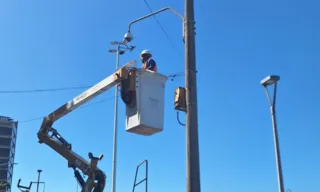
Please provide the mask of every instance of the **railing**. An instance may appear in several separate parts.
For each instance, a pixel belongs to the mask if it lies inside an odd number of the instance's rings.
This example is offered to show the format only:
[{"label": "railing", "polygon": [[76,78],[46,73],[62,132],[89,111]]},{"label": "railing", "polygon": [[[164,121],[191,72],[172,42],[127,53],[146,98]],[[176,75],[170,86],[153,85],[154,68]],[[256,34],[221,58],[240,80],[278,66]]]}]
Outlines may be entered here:
[{"label": "railing", "polygon": [[[136,187],[140,184],[144,182],[145,182],[145,192],[148,192],[148,160],[145,160],[139,164],[136,169],[136,172],[134,181],[133,190],[132,192],[134,192]],[[141,180],[138,183],[137,181],[137,177],[139,170],[140,166],[142,165],[145,164],[145,178]]]}]

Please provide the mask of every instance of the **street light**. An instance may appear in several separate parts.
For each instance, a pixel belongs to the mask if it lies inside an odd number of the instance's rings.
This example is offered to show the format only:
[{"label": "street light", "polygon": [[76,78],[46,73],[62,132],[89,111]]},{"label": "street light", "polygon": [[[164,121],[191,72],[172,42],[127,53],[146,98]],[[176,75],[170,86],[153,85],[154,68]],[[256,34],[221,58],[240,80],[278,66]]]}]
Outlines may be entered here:
[{"label": "street light", "polygon": [[[267,97],[270,107],[270,109],[272,120],[273,133],[274,141],[275,153],[277,170],[278,182],[278,188],[279,192],[285,192],[284,185],[282,170],[281,158],[280,153],[278,137],[277,125],[275,112],[276,100],[277,87],[277,83],[280,79],[280,76],[274,75],[272,75],[267,77],[260,82],[262,86],[263,86],[266,93]],[[274,88],[273,99],[271,100],[268,90],[268,86],[271,86],[269,85],[274,85]]]},{"label": "street light", "polygon": [[124,36],[123,42],[131,42],[133,39],[133,35],[131,33],[131,27],[133,24],[143,20],[160,13],[166,11],[170,11],[179,17],[183,22],[183,38],[184,36],[184,21],[184,17],[179,13],[175,10],[169,7],[166,7],[159,10],[146,15],[142,17],[136,19],[130,22],[128,26],[128,31]]},{"label": "street light", "polygon": [[38,174],[37,187],[37,192],[39,191],[40,177],[40,175],[42,171],[43,170],[39,169],[37,170]]},{"label": "street light", "polygon": [[133,40],[133,36],[131,33],[131,27],[133,24],[165,11],[169,10],[183,20],[183,40],[185,44],[185,76],[186,102],[187,104],[186,111],[186,174],[187,192],[201,192],[200,179],[200,173],[199,152],[198,129],[197,97],[196,68],[195,45],[195,33],[194,10],[194,5],[193,0],[185,0],[185,17],[184,17],[172,8],[168,7],[164,8],[152,13],[134,20],[129,23],[128,30],[124,37],[124,42],[129,42]]},{"label": "street light", "polygon": [[[117,150],[117,139],[118,119],[118,90],[116,86],[115,91],[115,96],[114,115],[114,126],[113,145],[113,150],[112,175],[112,184],[111,191],[114,192],[116,191],[116,170]],[[128,45],[127,44],[127,43],[123,41],[120,42],[114,41],[109,44],[114,45],[118,47],[115,49],[110,49],[109,52],[112,53],[116,53],[116,70],[120,69],[119,68],[119,56],[124,54],[127,51],[133,51],[135,47],[136,46]]]}]

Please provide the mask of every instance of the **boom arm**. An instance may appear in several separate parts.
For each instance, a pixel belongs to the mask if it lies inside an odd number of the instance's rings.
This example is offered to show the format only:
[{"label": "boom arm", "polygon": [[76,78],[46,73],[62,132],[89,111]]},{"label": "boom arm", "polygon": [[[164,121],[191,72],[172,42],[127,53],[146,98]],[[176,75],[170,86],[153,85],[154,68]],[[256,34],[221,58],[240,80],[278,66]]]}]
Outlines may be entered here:
[{"label": "boom arm", "polygon": [[[38,134],[38,137],[42,139],[42,142],[46,143],[50,147],[62,156],[68,161],[68,166],[74,169],[75,176],[78,182],[81,186],[83,192],[91,192],[92,190],[102,192],[105,186],[105,181],[106,177],[104,173],[97,167],[98,161],[102,159],[103,155],[98,156],[100,157],[93,157],[92,153],[89,153],[89,157],[92,161],[90,163],[76,153],[72,151],[72,145],[66,141],[54,128],[50,127],[47,135]],[[83,173],[88,176],[86,183],[80,174],[79,170]],[[95,185],[95,181],[97,182]]]},{"label": "boom arm", "polygon": [[[39,143],[44,143],[46,144],[62,156],[68,161],[68,166],[74,169],[75,176],[78,182],[82,187],[82,192],[91,192],[93,188],[93,192],[101,192],[104,190],[106,177],[104,173],[97,167],[98,161],[102,159],[103,155],[95,157],[89,152],[90,163],[76,153],[72,151],[72,147],[57,131],[57,130],[52,127],[54,122],[66,115],[78,107],[102,93],[106,91],[119,83],[123,84],[124,80],[128,79],[130,71],[128,69],[129,66],[135,64],[135,61],[131,61],[124,66],[113,74],[98,83],[81,94],[65,104],[53,112],[48,115],[44,118],[38,134]],[[83,173],[88,176],[86,183],[80,174],[79,170]]]}]

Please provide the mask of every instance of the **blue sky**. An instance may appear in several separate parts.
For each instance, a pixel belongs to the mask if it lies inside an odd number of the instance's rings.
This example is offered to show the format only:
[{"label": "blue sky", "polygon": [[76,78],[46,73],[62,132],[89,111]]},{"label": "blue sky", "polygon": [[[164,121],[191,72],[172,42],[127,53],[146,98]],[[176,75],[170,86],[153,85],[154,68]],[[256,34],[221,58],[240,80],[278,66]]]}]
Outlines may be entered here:
[{"label": "blue sky", "polygon": [[[319,137],[320,114],[319,109],[319,65],[320,37],[318,2],[314,1],[282,0],[261,1],[247,0],[216,0],[212,1],[198,0],[195,4],[195,16],[197,23],[196,49],[197,55],[200,154],[202,191],[237,192],[268,192],[277,190],[277,183],[271,123],[268,105],[263,89],[259,84],[260,80],[271,73],[281,75],[278,92],[277,112],[285,185],[294,192],[315,191],[319,189],[320,168]],[[126,0],[120,1],[61,1],[16,1],[2,0],[0,4],[0,40],[1,90],[14,90],[37,89],[92,85],[114,72],[115,64],[115,55],[108,53],[110,41],[121,40],[129,22],[150,12],[143,0],[135,1]],[[185,192],[185,130],[176,122],[176,113],[173,108],[173,98],[174,88],[184,84],[184,77],[180,77],[166,83],[165,126],[163,133],[148,137],[144,137],[124,132],[124,104],[120,103],[119,111],[118,170],[117,187],[118,191],[130,191],[132,187],[136,165],[145,159],[149,159],[149,189],[156,192],[165,191]],[[111,183],[113,120],[113,89],[92,100],[90,107],[79,109],[57,122],[55,126],[66,139],[73,144],[75,151],[85,157],[89,151],[97,154],[102,152],[105,156],[100,166],[108,175],[106,191],[110,190]],[[38,168],[44,169],[41,177],[46,183],[46,192],[60,192],[76,191],[76,183],[71,169],[67,168],[67,162],[47,146],[39,144],[36,134],[41,124],[40,120],[19,124],[16,158],[18,164],[15,168],[13,186],[21,178],[23,183],[36,180]],[[182,42],[182,25],[179,18],[168,12],[156,16],[172,39],[174,46],[170,43],[155,20],[151,18],[133,26],[134,43],[137,47],[135,51],[121,57],[121,63],[138,58],[140,51],[147,48],[153,52],[160,73],[169,74],[184,71],[184,46]],[[0,94],[1,106],[1,115],[10,116],[17,120],[22,121],[44,116],[85,90],[73,90],[71,91],[16,94]],[[168,4],[183,14],[184,5],[182,0],[148,0],[153,10],[159,9]],[[92,104],[103,99],[108,101],[97,104]],[[15,187],[12,192],[19,192]]]}]

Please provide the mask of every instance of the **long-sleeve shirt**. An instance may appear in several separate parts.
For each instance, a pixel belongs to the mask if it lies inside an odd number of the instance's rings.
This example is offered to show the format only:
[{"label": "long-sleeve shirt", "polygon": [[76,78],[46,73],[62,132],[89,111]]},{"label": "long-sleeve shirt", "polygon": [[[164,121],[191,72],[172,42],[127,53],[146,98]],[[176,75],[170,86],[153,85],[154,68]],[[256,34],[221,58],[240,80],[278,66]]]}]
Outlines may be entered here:
[{"label": "long-sleeve shirt", "polygon": [[145,69],[155,72],[157,72],[157,66],[155,61],[151,58],[150,58],[144,63],[143,68],[144,69]]}]

